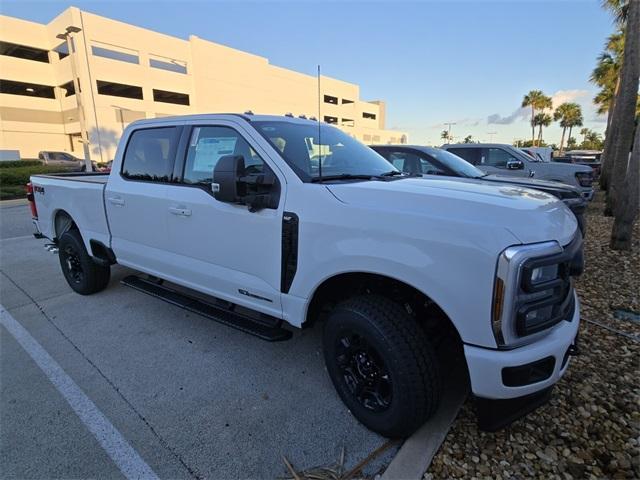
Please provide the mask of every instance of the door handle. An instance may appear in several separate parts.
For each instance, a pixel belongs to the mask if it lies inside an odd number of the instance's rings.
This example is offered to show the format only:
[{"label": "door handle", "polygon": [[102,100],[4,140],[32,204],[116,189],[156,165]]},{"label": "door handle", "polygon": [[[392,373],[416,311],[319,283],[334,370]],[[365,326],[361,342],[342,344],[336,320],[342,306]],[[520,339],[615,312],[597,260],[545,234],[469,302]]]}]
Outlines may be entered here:
[{"label": "door handle", "polygon": [[108,201],[112,204],[116,206],[123,206],[125,205],[125,201],[122,198],[118,197],[108,197]]},{"label": "door handle", "polygon": [[180,216],[184,216],[186,217],[191,216],[191,210],[189,209],[177,207],[169,207],[169,212],[175,215]]}]

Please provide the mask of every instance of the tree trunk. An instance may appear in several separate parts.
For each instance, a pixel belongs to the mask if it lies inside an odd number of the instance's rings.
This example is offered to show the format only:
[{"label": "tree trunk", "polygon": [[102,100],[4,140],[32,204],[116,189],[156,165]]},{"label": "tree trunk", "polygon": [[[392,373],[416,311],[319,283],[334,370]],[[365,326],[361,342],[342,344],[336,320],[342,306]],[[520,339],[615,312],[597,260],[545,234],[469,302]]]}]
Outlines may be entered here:
[{"label": "tree trunk", "polygon": [[533,105],[531,105],[531,117],[532,137],[532,147],[535,147],[535,125],[534,121],[535,115],[535,109]]},{"label": "tree trunk", "polygon": [[640,81],[640,0],[633,0],[628,3],[627,25],[626,23],[624,54],[620,77],[620,85],[610,129],[611,128],[615,141],[609,158],[614,161],[610,171],[610,182],[606,201],[605,212],[612,212],[616,218],[620,217],[626,209],[625,204],[633,200],[624,195],[626,192],[624,187],[629,163],[629,154],[633,141],[637,94]]},{"label": "tree trunk", "polygon": [[571,140],[572,128],[572,126],[569,127],[569,132],[567,142],[567,148]]},{"label": "tree trunk", "polygon": [[542,129],[543,127],[541,123],[539,126],[539,127],[537,143],[537,146],[540,146],[542,138]]},{"label": "tree trunk", "polygon": [[[605,144],[601,158],[602,158],[602,167],[599,182],[601,190],[608,191],[611,173],[614,161],[611,155],[614,142],[615,132],[610,128],[616,104],[616,99],[619,91],[620,81],[620,77],[618,77],[612,98],[610,103],[607,120],[607,127],[605,139]],[[605,210],[605,215],[607,215],[606,208]],[[609,217],[612,213],[608,213]]]},{"label": "tree trunk", "polygon": [[561,140],[560,149],[560,156],[562,156],[563,152],[565,135],[566,131],[566,127],[563,127]]},{"label": "tree trunk", "polygon": [[632,245],[632,238],[634,222],[637,219],[640,208],[640,128],[636,128],[635,139],[624,185],[624,190],[620,192],[620,204],[619,213],[615,217],[610,240],[610,248],[616,250],[630,250]]}]

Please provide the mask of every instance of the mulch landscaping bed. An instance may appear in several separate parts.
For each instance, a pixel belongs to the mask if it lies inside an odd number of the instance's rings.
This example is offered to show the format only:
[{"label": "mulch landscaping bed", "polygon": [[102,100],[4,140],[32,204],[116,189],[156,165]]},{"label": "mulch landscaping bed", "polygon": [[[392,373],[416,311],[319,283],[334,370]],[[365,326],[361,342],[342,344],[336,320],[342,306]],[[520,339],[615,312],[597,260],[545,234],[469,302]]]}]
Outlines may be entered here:
[{"label": "mulch landscaping bed", "polygon": [[567,479],[576,478],[640,478],[640,324],[614,316],[616,310],[624,310],[636,318],[640,310],[640,225],[636,222],[632,252],[611,251],[608,246],[613,219],[603,216],[603,194],[599,192],[587,211],[587,235],[585,241],[586,270],[577,283],[577,289],[582,305],[580,335],[581,356],[573,357],[567,373],[557,385],[550,403],[503,431],[494,434],[481,432],[477,429],[472,402],[468,400],[426,474],[424,479],[473,478],[501,479],[530,477]]}]

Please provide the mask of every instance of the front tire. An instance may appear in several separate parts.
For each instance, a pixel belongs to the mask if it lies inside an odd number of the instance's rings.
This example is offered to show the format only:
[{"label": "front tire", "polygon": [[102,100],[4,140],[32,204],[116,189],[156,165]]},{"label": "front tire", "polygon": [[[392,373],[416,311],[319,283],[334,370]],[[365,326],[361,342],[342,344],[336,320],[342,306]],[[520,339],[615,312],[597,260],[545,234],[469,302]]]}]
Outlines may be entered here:
[{"label": "front tire", "polygon": [[350,299],[336,306],[325,324],[323,340],[326,366],[333,383],[340,397],[355,417],[368,428],[386,437],[407,437],[423,424],[435,411],[439,403],[442,391],[438,363],[434,349],[417,323],[402,306],[384,297],[373,295],[365,295]]},{"label": "front tire", "polygon": [[58,244],[59,248],[59,259],[63,274],[70,287],[77,293],[84,295],[89,295],[101,291],[108,285],[110,277],[110,266],[97,264],[87,252],[80,234],[78,230],[71,230],[64,233],[61,237]]}]

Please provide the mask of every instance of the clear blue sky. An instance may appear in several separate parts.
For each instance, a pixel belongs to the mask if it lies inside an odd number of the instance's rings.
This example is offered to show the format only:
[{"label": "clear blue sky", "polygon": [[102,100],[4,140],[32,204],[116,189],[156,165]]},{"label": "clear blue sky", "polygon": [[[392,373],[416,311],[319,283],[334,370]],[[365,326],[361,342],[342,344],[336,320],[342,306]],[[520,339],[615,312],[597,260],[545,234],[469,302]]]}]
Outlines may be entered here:
[{"label": "clear blue sky", "polygon": [[[388,101],[387,127],[408,131],[411,142],[440,144],[440,133],[448,121],[457,122],[452,131],[457,140],[470,133],[478,140],[488,140],[491,131],[495,141],[512,142],[515,138],[530,138],[528,119],[515,115],[525,93],[532,89],[540,89],[556,98],[570,99],[582,104],[586,127],[604,132],[603,118],[597,118],[591,101],[596,89],[587,80],[606,38],[614,29],[609,13],[602,9],[598,0],[556,1],[375,1],[251,1],[78,1],[72,4],[87,11],[182,38],[193,35],[267,57],[273,64],[312,74],[320,63],[324,74],[359,84],[364,100],[382,99]],[[5,15],[46,23],[71,4],[60,1],[1,0],[0,11]],[[545,140],[559,143],[560,128],[550,127]],[[501,124],[487,122],[491,115]]]}]

